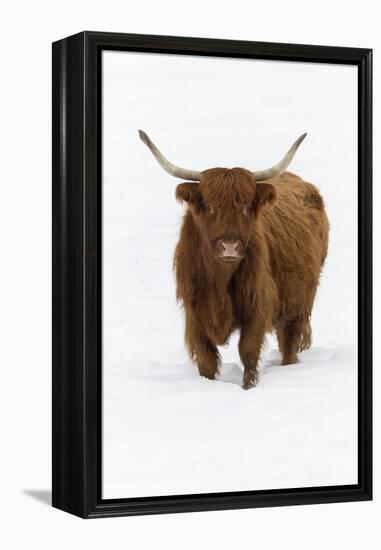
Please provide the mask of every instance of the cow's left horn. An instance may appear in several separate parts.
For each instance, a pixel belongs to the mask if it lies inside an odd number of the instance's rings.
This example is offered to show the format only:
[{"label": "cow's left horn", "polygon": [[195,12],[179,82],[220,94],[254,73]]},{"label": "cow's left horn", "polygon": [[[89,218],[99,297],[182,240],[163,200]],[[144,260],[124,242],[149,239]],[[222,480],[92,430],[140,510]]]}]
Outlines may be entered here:
[{"label": "cow's left horn", "polygon": [[274,177],[280,174],[287,169],[293,158],[298,148],[308,133],[304,133],[298,138],[278,164],[268,169],[260,171],[253,172],[255,177],[256,181],[263,181]]},{"label": "cow's left horn", "polygon": [[201,172],[190,170],[184,169],[176,166],[167,160],[164,156],[150,139],[147,134],[143,131],[139,129],[139,134],[140,138],[143,142],[151,151],[157,161],[163,169],[171,175],[185,180],[200,181]]}]

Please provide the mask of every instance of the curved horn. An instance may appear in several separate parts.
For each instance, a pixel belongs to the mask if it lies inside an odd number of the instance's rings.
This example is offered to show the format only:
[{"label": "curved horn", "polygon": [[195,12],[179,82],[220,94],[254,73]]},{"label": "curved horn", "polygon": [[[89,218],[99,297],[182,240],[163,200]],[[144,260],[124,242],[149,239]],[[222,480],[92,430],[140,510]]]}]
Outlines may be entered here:
[{"label": "curved horn", "polygon": [[292,160],[298,148],[308,133],[304,133],[298,138],[278,164],[268,169],[260,171],[254,172],[253,173],[255,177],[256,181],[263,181],[274,177],[280,174],[285,171]]},{"label": "curved horn", "polygon": [[150,139],[147,134],[143,131],[139,129],[139,134],[140,138],[143,142],[150,150],[162,168],[171,175],[182,179],[194,181],[200,181],[201,172],[190,170],[184,169],[176,166],[167,160],[164,156]]}]

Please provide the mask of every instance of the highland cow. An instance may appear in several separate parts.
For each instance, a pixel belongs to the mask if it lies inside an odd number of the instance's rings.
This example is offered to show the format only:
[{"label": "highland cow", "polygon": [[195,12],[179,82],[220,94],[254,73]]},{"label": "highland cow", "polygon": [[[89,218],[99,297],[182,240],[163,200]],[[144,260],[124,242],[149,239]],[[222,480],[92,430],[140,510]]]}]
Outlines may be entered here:
[{"label": "highland cow", "polygon": [[310,318],[320,274],[327,252],[329,227],[323,201],[316,187],[293,174],[285,171],[306,134],[299,138],[280,162],[272,168],[254,172],[241,168],[212,168],[200,172],[179,168],[168,161],[143,131],[139,131],[140,137],[149,148],[161,166],[172,175],[187,181],[176,186],[176,198],[187,205],[174,258],[178,299],[185,310],[185,342],[191,358],[196,362],[200,375],[212,379],[216,378],[220,363],[218,347],[225,345],[235,330],[240,330],[239,353],[244,368],[243,388],[248,389],[256,385],[258,378],[258,362],[266,333],[276,331],[283,365],[296,363],[298,352],[308,349],[311,344]]}]

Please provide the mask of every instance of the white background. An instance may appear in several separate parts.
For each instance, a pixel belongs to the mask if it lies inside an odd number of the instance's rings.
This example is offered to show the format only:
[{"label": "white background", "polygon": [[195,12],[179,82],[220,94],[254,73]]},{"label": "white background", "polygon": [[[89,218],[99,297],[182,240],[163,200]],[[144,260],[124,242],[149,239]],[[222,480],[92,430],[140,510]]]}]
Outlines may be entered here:
[{"label": "white background", "polygon": [[[145,54],[108,52],[103,54],[103,383],[103,497],[108,498],[349,484],[357,483],[357,69],[353,66]],[[324,199],[330,223],[329,254],[323,270],[312,314],[313,343],[311,349],[299,355],[299,364],[281,368],[276,337],[268,337],[261,358],[261,378],[255,391],[243,392],[237,333],[232,336],[228,345],[220,349],[222,360],[221,374],[217,383],[201,378],[186,353],[183,336],[183,313],[176,303],[172,260],[184,209],[173,197],[177,181],[162,170],[137,136],[137,129],[142,126],[173,162],[197,168],[240,165],[254,169],[274,164],[305,129],[309,134],[293,161],[290,170],[318,185]]]},{"label": "white background", "polygon": [[[188,3],[165,1],[136,4],[110,0],[106,2],[21,2],[3,7],[1,23],[1,100],[0,104],[1,138],[1,248],[2,252],[1,283],[2,384],[1,389],[1,540],[6,548],[61,548],[86,546],[96,548],[130,547],[135,548],[251,548],[255,547],[300,549],[307,548],[360,547],[377,548],[379,544],[379,480],[376,469],[375,502],[190,514],[90,521],[86,522],[49,508],[46,504],[50,481],[50,340],[51,332],[50,312],[51,219],[50,166],[50,42],[84,29],[92,30],[183,35],[270,41],[373,47],[376,54],[375,70],[379,72],[380,62],[377,56],[380,45],[379,28],[375,2],[336,2],[322,0],[317,4],[293,0],[286,2],[210,2],[194,0]],[[377,465],[380,438],[377,419],[375,423]],[[376,287],[376,331],[379,324],[379,294]],[[379,150],[379,133],[376,127],[374,150]],[[379,220],[375,219],[375,242],[379,237]],[[377,257],[375,279],[380,276],[379,261]],[[379,204],[379,191],[375,185],[376,209]],[[378,127],[380,116],[376,112],[375,122]],[[379,407],[375,407],[375,419],[379,416]],[[376,158],[375,183],[379,165]],[[378,384],[376,352],[376,388]],[[378,89],[376,78],[375,97]]]}]

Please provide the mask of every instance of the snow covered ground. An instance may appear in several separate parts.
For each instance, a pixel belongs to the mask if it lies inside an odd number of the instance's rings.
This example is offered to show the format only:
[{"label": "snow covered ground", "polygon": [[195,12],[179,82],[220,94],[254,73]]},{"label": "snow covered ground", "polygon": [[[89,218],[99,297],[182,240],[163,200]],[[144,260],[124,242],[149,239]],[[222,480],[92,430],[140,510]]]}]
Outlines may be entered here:
[{"label": "snow covered ground", "polygon": [[[357,196],[356,185],[357,155],[356,68],[348,66],[304,64],[107,52],[104,56],[104,354],[103,497],[110,498],[280,488],[357,483],[357,256]],[[183,347],[183,316],[175,300],[172,258],[183,210],[174,199],[175,180],[162,171],[138,138],[137,129],[142,127],[174,163],[198,170],[214,166],[243,166],[257,170],[275,163],[303,130],[309,132],[290,169],[318,185],[326,202],[331,225],[330,248],[312,316],[313,347],[301,355],[298,365],[280,367],[275,337],[270,336],[263,356],[260,382],[254,390],[244,391],[240,388],[242,373],[235,334],[222,352],[223,366],[219,381],[201,379]]]}]

